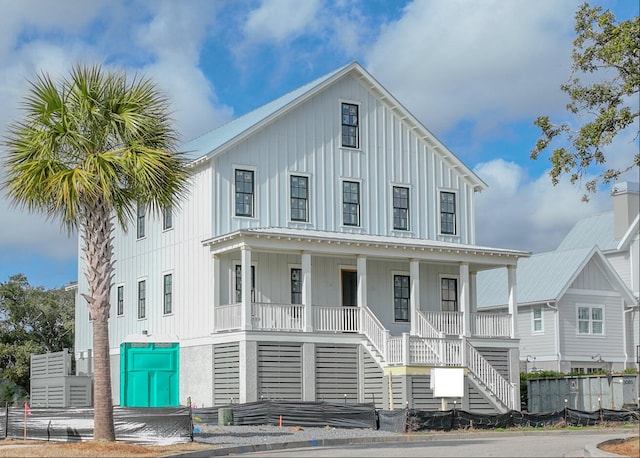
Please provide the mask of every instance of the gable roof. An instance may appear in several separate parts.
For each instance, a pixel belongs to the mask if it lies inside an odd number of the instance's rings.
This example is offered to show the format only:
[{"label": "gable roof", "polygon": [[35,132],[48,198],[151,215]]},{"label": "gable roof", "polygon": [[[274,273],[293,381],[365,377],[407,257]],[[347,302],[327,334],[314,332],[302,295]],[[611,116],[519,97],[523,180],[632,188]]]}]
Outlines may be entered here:
[{"label": "gable roof", "polygon": [[[591,260],[595,259],[607,279],[614,289],[619,292],[628,304],[635,304],[635,298],[606,259],[598,247],[594,246],[590,248],[581,248],[537,254],[530,257],[520,259],[517,268],[517,300],[519,305],[559,301],[573,282]],[[478,308],[497,306],[505,306],[507,302],[507,277],[506,269],[496,269],[489,271],[482,271],[477,274],[477,300]]]},{"label": "gable roof", "polygon": [[561,242],[557,249],[558,251],[569,250],[580,248],[589,248],[597,245],[603,251],[615,250],[617,247],[617,242],[614,238],[614,212],[608,212],[601,214],[595,215],[579,220]]},{"label": "gable roof", "polygon": [[400,118],[414,129],[416,136],[420,138],[433,148],[437,153],[463,176],[467,177],[472,184],[475,190],[483,190],[487,188],[487,184],[459,159],[386,90],[382,85],[357,62],[354,62],[327,74],[269,103],[182,145],[180,149],[196,163],[216,156],[253,133],[271,123],[337,81],[349,75],[356,77]]}]

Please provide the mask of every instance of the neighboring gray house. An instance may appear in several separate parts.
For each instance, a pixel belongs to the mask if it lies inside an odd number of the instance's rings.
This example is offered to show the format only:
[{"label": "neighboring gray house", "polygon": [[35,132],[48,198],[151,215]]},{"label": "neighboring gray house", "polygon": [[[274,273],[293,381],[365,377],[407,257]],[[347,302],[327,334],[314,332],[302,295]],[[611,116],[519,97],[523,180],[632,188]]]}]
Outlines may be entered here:
[{"label": "neighboring gray house", "polygon": [[[578,222],[561,243],[556,251],[538,254],[519,262],[517,271],[518,281],[518,335],[520,339],[521,371],[551,370],[563,372],[574,371],[588,373],[602,369],[618,371],[631,367],[638,367],[640,347],[640,315],[638,305],[638,269],[639,247],[638,224],[638,183],[622,183],[617,185],[613,193],[614,211],[586,218]],[[495,312],[503,310],[506,298],[501,271],[478,273],[478,309]]]},{"label": "neighboring gray house", "polygon": [[[372,402],[383,409],[403,406],[438,409],[441,405],[430,385],[433,368],[437,374],[463,374],[462,407],[476,411],[493,412],[519,408],[519,355],[515,330],[517,261],[530,253],[475,245],[475,194],[487,186],[356,62],[325,76],[184,145],[193,159],[192,191],[182,207],[156,217],[139,208],[135,230],[115,233],[115,270],[110,326],[114,403],[138,406],[193,402],[200,407],[270,398],[307,401]],[[475,273],[490,269],[505,270],[503,287],[511,293],[504,313],[476,314]],[[91,324],[82,298],[76,309],[75,355],[79,372],[91,373]],[[78,298],[87,291],[86,279],[80,277]]]}]

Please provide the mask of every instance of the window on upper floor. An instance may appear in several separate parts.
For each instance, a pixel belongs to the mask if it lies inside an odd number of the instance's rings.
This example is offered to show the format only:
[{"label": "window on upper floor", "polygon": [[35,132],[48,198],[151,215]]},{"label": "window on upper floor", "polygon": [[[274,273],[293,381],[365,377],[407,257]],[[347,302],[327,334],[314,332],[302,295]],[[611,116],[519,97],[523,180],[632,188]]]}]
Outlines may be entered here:
[{"label": "window on upper floor", "polygon": [[146,318],[146,280],[139,280],[138,283],[138,319],[142,319]]},{"label": "window on upper floor", "polygon": [[543,324],[542,307],[534,307],[532,310],[532,333],[543,333]]},{"label": "window on upper floor", "polygon": [[124,313],[124,287],[123,285],[119,285],[118,287],[117,285],[117,296],[116,300],[117,308],[117,316],[122,316]]},{"label": "window on upper floor", "polygon": [[397,230],[409,230],[409,188],[397,186],[393,186],[393,228]]},{"label": "window on upper floor", "polygon": [[250,170],[235,169],[235,215],[245,217],[254,217],[254,172]]},{"label": "window on upper floor", "polygon": [[453,192],[440,191],[440,232],[443,234],[452,235],[456,235],[456,194]]},{"label": "window on upper floor", "polygon": [[162,216],[163,230],[168,230],[172,228],[173,226],[173,208],[170,204],[169,206],[163,209]]},{"label": "window on upper floor", "polygon": [[358,105],[349,103],[342,103],[341,107],[342,119],[341,123],[342,125],[342,147],[359,148],[359,109]]},{"label": "window on upper floor", "polygon": [[577,326],[578,334],[583,335],[604,335],[604,311],[602,306],[577,306]]},{"label": "window on upper floor", "polygon": [[172,283],[172,274],[165,274],[163,277],[163,314],[167,315],[172,313],[172,296],[173,298],[172,292],[173,288]]},{"label": "window on upper floor", "polygon": [[138,204],[137,209],[137,238],[140,239],[145,237],[146,231],[145,225],[146,215],[146,211],[143,205]]},{"label": "window on upper floor", "polygon": [[347,226],[360,226],[360,183],[352,181],[343,181],[343,224]]},{"label": "window on upper floor", "polygon": [[407,275],[394,275],[394,321],[399,322],[409,322],[410,320],[409,316],[410,300],[410,277]]},{"label": "window on upper floor", "polygon": [[441,277],[441,305],[442,311],[449,311],[458,312],[458,296],[457,279],[453,278]]},{"label": "window on upper floor", "polygon": [[291,221],[308,222],[308,200],[309,192],[308,183],[309,181],[307,176],[290,175],[290,205]]},{"label": "window on upper floor", "polygon": [[[242,302],[242,266],[238,263],[235,267],[235,299],[236,303]],[[251,301],[255,303],[255,266],[251,266]]]}]

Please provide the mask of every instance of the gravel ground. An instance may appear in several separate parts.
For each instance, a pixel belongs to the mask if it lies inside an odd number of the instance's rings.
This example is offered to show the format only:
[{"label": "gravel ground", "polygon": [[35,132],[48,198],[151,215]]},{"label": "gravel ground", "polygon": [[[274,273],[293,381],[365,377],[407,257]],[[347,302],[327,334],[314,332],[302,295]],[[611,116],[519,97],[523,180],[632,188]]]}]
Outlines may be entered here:
[{"label": "gravel ground", "polygon": [[200,432],[194,435],[194,440],[201,443],[211,444],[222,447],[246,446],[289,442],[308,441],[330,439],[346,439],[366,437],[395,436],[399,433],[369,429],[347,428],[286,426],[281,427],[268,425],[258,426],[208,426],[200,427]]}]

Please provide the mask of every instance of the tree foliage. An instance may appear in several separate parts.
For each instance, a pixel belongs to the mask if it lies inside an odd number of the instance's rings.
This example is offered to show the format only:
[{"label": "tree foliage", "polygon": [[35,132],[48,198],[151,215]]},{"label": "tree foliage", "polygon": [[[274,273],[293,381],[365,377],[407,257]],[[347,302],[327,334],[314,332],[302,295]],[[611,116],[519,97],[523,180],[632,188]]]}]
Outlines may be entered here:
[{"label": "tree foliage", "polygon": [[619,168],[607,168],[605,149],[623,129],[635,129],[634,143],[638,142],[638,120],[639,114],[638,99],[640,88],[640,17],[618,22],[610,10],[602,11],[602,7],[592,7],[585,2],[576,13],[575,37],[572,55],[573,64],[570,78],[561,87],[562,91],[569,95],[570,99],[567,109],[581,126],[574,128],[567,122],[554,124],[547,116],[540,116],[533,123],[541,129],[541,135],[531,153],[531,158],[536,159],[553,144],[561,143],[548,155],[552,166],[549,173],[554,187],[564,174],[569,174],[571,184],[579,183],[589,173],[597,169],[595,177],[585,182],[585,200],[596,191],[598,183],[606,184],[614,182],[624,173],[640,166],[640,153],[636,153],[625,165]]},{"label": "tree foliage", "polygon": [[40,74],[32,83],[24,101],[24,117],[10,126],[5,144],[8,150],[4,164],[6,177],[3,184],[13,204],[58,219],[68,228],[79,228],[88,292],[81,292],[87,302],[92,326],[94,393],[94,440],[115,440],[111,383],[109,327],[110,294],[114,272],[113,241],[116,221],[125,229],[140,206],[159,212],[168,208],[176,208],[188,189],[189,175],[186,157],[176,150],[177,138],[170,116],[169,101],[151,80],[115,71],[104,71],[101,66],[86,66],[76,65],[69,76],[56,81],[46,74]]},{"label": "tree foliage", "polygon": [[29,392],[30,364],[30,355],[61,351],[65,348],[72,348],[74,339],[74,293],[63,288],[46,290],[42,287],[33,287],[22,273],[10,277],[8,281],[0,284],[0,378]]}]

